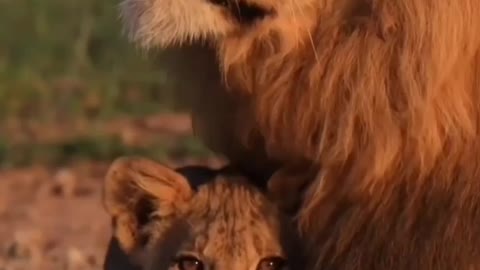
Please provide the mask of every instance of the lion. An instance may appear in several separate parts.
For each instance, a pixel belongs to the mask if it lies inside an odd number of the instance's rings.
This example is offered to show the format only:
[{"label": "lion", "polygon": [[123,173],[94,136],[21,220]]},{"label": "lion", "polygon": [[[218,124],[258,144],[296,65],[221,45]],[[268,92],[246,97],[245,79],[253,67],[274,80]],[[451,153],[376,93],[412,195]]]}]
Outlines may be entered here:
[{"label": "lion", "polygon": [[207,72],[212,80],[201,80],[194,90],[202,96],[191,104],[195,132],[209,147],[229,158],[234,166],[251,175],[263,176],[260,184],[266,184],[272,171],[284,171],[285,181],[300,181],[302,188],[285,192],[302,198],[295,217],[299,232],[304,237],[308,269],[376,270],[397,269],[480,269],[480,110],[480,36],[475,26],[480,24],[480,1],[378,0],[123,0],[121,9],[126,30],[131,40],[145,48],[172,48],[192,45],[205,62],[185,61],[178,65],[199,67],[199,77]]},{"label": "lion", "polygon": [[221,269],[246,270],[250,269],[267,270],[286,270],[292,262],[296,267],[300,262],[296,262],[295,255],[297,251],[294,230],[287,230],[289,222],[264,193],[250,184],[245,177],[229,169],[214,170],[204,167],[185,167],[174,170],[153,160],[137,157],[120,157],[110,167],[105,178],[103,197],[104,205],[113,222],[113,233],[115,241],[110,251],[117,253],[106,258],[105,269],[123,269],[127,270],[140,269],[175,269],[182,270]]}]

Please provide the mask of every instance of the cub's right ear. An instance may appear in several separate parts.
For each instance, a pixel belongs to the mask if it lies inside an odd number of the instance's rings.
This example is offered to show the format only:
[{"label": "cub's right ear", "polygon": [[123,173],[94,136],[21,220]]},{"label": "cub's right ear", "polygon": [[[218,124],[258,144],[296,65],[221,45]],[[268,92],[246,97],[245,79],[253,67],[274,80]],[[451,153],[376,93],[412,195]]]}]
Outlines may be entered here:
[{"label": "cub's right ear", "polygon": [[131,256],[137,251],[139,251],[148,240],[148,230],[144,230],[152,220],[153,215],[161,218],[173,215],[182,209],[191,197],[193,192],[186,178],[172,169],[154,161],[147,159],[135,157],[122,157],[114,161],[108,170],[104,183],[103,198],[103,202],[108,213],[112,217],[113,223],[113,233],[119,243],[121,248],[127,255]]}]

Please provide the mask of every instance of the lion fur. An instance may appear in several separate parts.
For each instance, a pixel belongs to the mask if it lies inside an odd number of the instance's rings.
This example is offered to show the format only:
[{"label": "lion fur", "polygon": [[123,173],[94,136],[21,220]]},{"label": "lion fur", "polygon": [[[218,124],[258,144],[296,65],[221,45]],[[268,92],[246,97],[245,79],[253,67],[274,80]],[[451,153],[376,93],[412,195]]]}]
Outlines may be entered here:
[{"label": "lion fur", "polygon": [[[480,269],[480,119],[480,37],[476,26],[480,25],[480,1],[382,0],[352,1],[323,0],[312,2],[299,23],[279,20],[259,33],[231,36],[215,42],[216,59],[210,59],[221,69],[217,79],[224,82],[224,95],[211,95],[209,103],[229,105],[219,107],[220,111],[198,109],[206,106],[203,98],[192,102],[195,127],[202,139],[213,149],[225,154],[232,160],[249,166],[274,163],[277,168],[294,164],[304,168],[316,168],[319,172],[307,189],[298,217],[300,230],[306,237],[310,252],[310,266],[314,269]],[[267,170],[261,166],[256,170]]]}]

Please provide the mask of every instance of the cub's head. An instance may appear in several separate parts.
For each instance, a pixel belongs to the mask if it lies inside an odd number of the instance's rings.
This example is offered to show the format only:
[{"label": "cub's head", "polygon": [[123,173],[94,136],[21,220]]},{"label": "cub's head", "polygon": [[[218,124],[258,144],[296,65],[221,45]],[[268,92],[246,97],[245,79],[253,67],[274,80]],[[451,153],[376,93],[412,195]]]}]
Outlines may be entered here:
[{"label": "cub's head", "polygon": [[[113,235],[124,255],[132,265],[132,268],[122,266],[118,268],[106,265],[106,269],[163,269],[190,270],[225,269],[238,270],[275,270],[286,269],[287,263],[293,261],[293,239],[287,223],[277,209],[262,193],[251,186],[242,177],[198,167],[186,168],[175,171],[153,161],[139,158],[121,158],[114,162],[107,174],[104,187],[104,204],[113,221]],[[125,260],[125,258],[114,258],[112,254],[107,254],[107,264],[115,265],[115,260]]]},{"label": "cub's head", "polygon": [[230,38],[267,35],[272,30],[280,28],[292,30],[289,35],[295,35],[295,28],[305,28],[308,24],[307,19],[312,17],[313,5],[318,6],[317,0],[123,0],[121,7],[122,16],[129,38],[145,47],[157,46],[166,47],[183,44],[195,41],[211,41],[215,42]]}]

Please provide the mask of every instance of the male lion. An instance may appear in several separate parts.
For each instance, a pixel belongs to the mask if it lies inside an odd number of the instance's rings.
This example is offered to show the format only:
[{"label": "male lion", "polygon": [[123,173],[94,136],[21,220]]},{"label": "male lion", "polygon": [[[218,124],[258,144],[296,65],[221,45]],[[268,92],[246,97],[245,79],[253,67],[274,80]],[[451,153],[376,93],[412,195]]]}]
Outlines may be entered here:
[{"label": "male lion", "polygon": [[299,230],[305,235],[309,269],[375,270],[380,269],[480,269],[480,35],[477,28],[480,23],[480,0],[182,0],[123,0],[122,12],[130,38],[145,47],[171,47],[205,40],[215,53],[199,72],[219,70],[225,91],[221,91],[220,81],[199,83],[199,92],[204,96],[193,105],[194,128],[211,148],[227,155],[235,165],[246,171],[250,169],[259,175],[280,168],[286,172],[285,179],[298,180],[310,171],[319,173],[307,181],[302,204],[298,211]]},{"label": "male lion", "polygon": [[288,233],[288,224],[276,207],[258,190],[247,183],[244,177],[225,170],[217,171],[202,167],[185,167],[175,171],[151,160],[131,157],[124,157],[116,160],[108,171],[104,186],[104,203],[108,212],[112,216],[114,234],[116,241],[105,263],[105,269],[117,270],[150,269],[205,270],[210,269],[255,270],[287,270],[287,255],[290,263],[295,261],[294,255],[299,253],[295,250],[294,234]]}]

